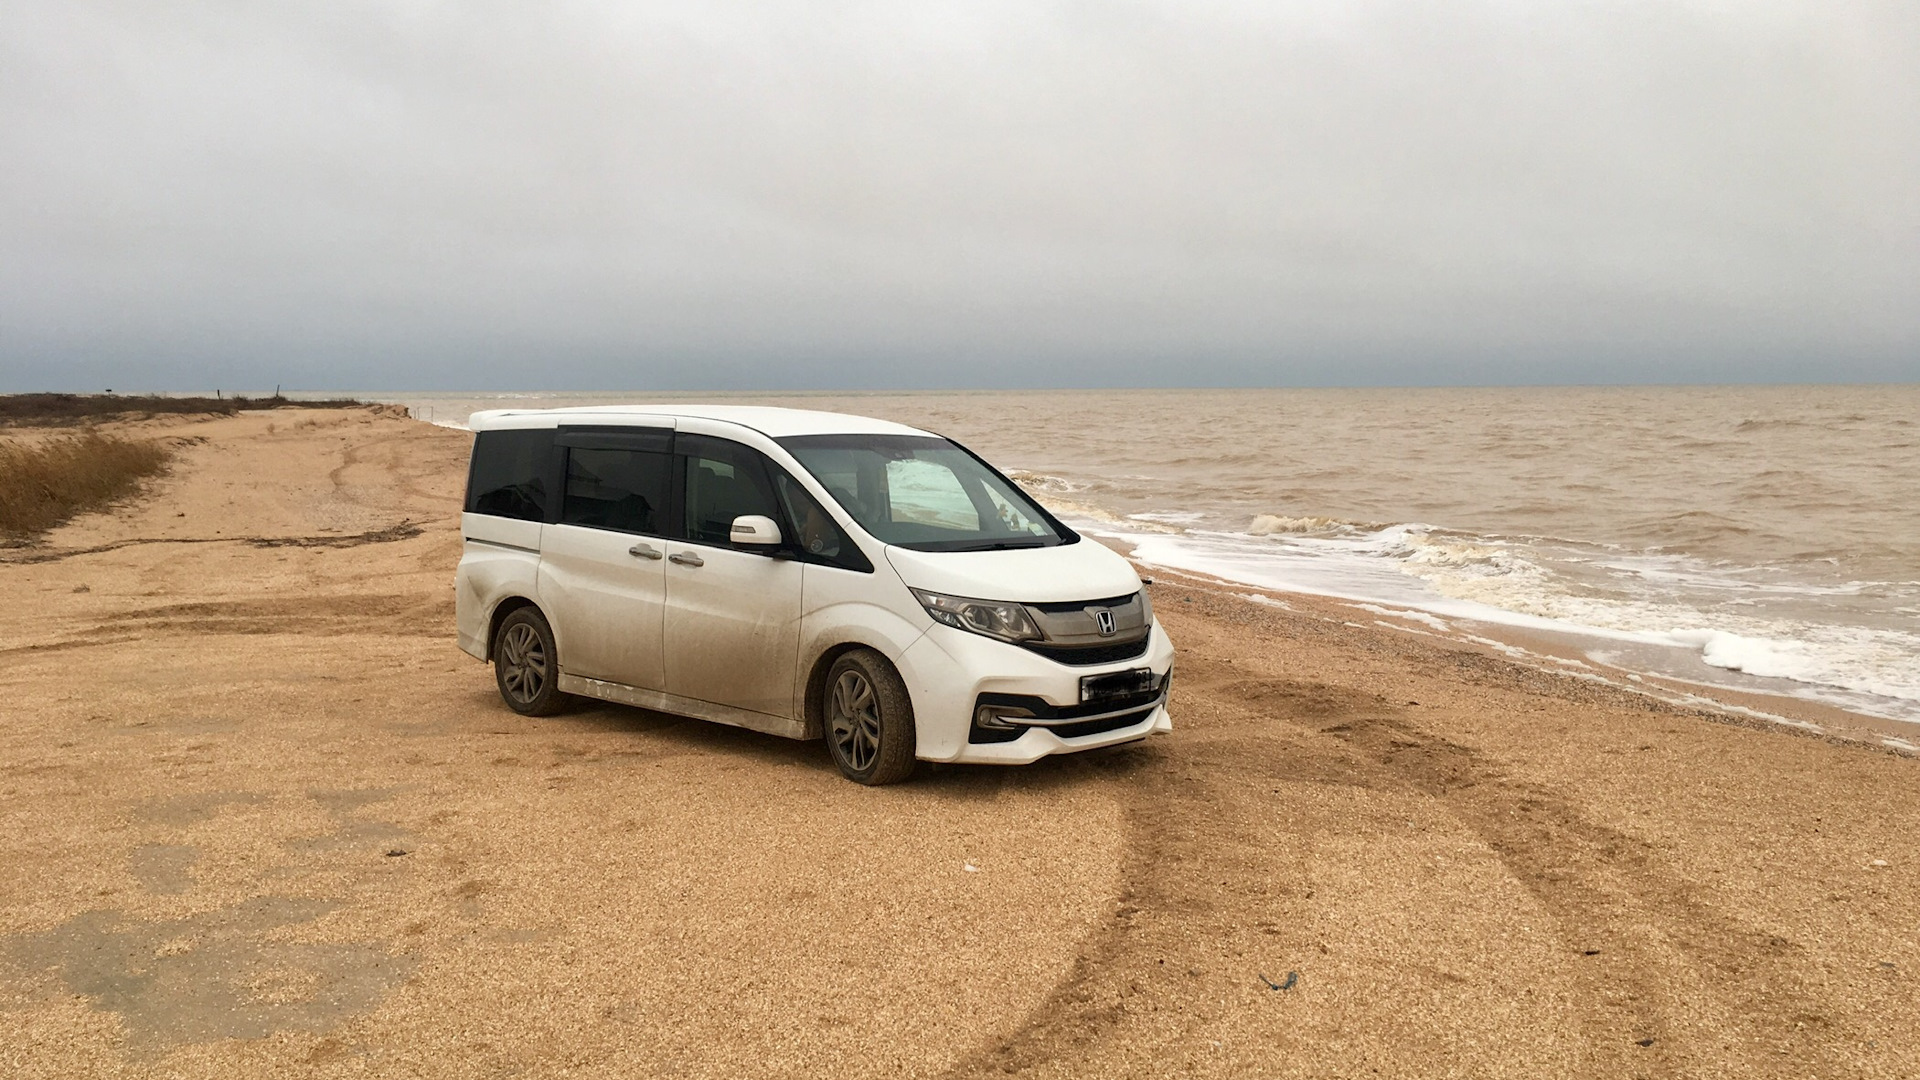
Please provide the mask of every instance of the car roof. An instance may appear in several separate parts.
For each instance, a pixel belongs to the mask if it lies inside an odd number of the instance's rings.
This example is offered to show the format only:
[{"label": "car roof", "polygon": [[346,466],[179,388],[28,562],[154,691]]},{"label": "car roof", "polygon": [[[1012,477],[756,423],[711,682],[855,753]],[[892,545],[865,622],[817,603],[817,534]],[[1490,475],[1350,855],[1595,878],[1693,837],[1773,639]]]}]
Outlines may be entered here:
[{"label": "car roof", "polygon": [[855,434],[929,435],[933,433],[894,422],[850,414],[776,407],[674,404],[572,407],[574,408],[489,410],[472,414],[468,427],[477,431],[498,428],[544,427],[551,424],[640,425],[663,418],[698,418],[746,427],[772,438],[804,435]]}]

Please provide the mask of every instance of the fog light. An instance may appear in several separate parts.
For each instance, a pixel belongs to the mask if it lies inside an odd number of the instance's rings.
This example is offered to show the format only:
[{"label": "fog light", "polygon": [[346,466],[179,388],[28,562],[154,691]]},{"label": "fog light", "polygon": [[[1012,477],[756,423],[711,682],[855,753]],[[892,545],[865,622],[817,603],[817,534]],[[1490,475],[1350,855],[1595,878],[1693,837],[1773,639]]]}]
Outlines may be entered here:
[{"label": "fog light", "polygon": [[1004,706],[982,705],[976,710],[975,723],[980,729],[1000,731],[1014,730],[1021,726],[1016,719],[1031,719],[1033,715],[1030,710],[1015,706]]}]

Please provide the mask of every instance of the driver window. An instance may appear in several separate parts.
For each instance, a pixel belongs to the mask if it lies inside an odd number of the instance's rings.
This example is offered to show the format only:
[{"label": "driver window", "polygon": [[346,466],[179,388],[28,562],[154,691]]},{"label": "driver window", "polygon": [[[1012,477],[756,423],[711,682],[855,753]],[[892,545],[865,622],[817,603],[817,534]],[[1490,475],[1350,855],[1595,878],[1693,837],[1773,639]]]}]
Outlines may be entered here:
[{"label": "driver window", "polygon": [[811,560],[846,569],[871,573],[872,565],[833,519],[792,476],[777,467],[772,469],[775,488],[794,533],[790,539]]}]

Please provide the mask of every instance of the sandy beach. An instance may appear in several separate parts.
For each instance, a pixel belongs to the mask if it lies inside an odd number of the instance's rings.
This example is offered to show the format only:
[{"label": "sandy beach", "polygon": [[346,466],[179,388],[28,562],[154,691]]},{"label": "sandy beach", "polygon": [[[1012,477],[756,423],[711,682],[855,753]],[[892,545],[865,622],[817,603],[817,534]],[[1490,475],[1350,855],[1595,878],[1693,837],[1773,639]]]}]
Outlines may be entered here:
[{"label": "sandy beach", "polygon": [[1395,632],[1337,602],[1294,596],[1260,604],[1203,581],[1156,573],[1154,608],[1179,645],[1170,737],[1012,770],[925,767],[909,785],[871,790],[841,780],[821,747],[605,704],[529,721],[499,703],[489,670],[454,648],[452,590],[468,435],[374,408],[156,420],[122,429],[177,445],[172,471],[139,499],[0,554],[8,630],[0,656],[0,1074],[10,1077],[443,1076],[887,1076],[1908,1077],[1920,1075],[1919,761],[1879,745],[1670,703],[1432,636]]}]

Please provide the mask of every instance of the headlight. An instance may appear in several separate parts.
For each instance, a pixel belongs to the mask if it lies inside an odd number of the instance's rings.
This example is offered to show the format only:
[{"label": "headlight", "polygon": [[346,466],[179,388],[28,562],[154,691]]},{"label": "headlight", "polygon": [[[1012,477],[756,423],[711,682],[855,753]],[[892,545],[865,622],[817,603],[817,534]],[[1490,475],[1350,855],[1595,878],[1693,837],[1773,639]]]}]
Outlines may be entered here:
[{"label": "headlight", "polygon": [[1138,595],[1142,603],[1143,617],[1143,624],[1150,629],[1153,623],[1153,611],[1150,596],[1144,584]]},{"label": "headlight", "polygon": [[1024,606],[1018,603],[979,600],[950,596],[914,589],[913,594],[932,618],[944,624],[1007,642],[1018,642],[1040,639],[1042,635]]}]

